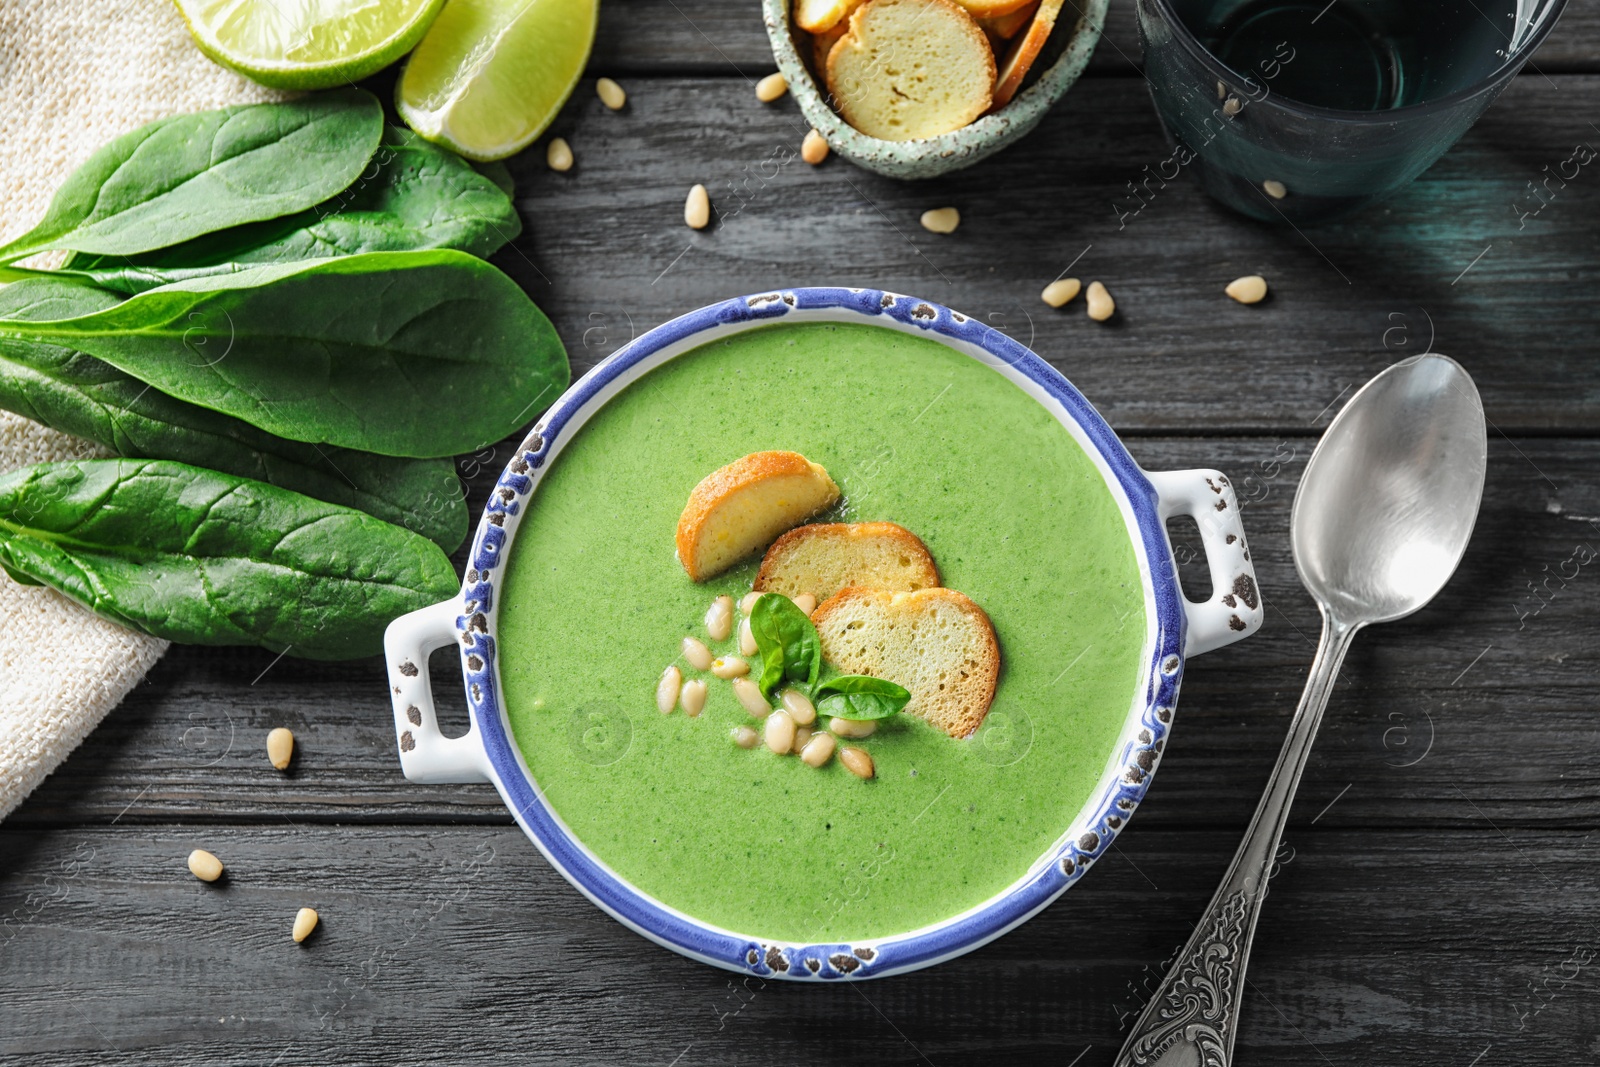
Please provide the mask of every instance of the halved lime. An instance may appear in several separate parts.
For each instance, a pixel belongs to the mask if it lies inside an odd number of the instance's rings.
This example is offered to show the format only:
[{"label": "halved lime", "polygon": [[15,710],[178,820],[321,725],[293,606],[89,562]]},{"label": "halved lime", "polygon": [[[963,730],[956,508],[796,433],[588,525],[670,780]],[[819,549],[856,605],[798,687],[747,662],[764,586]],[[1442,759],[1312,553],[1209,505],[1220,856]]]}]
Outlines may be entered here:
[{"label": "halved lime", "polygon": [[318,89],[353,83],[394,62],[416,45],[437,15],[445,0],[174,0],[198,46],[213,60],[262,84],[279,89]]},{"label": "halved lime", "polygon": [[550,124],[581,76],[594,39],[599,0],[451,0],[406,63],[396,89],[398,113],[419,135],[480,162],[504,158],[526,147]]}]

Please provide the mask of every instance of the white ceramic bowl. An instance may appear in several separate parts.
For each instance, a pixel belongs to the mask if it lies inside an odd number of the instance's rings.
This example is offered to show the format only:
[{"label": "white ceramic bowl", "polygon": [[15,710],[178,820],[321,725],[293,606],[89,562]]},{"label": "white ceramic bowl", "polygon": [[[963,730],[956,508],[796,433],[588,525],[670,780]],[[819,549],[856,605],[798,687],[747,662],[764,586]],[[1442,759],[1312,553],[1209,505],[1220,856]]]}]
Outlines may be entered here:
[{"label": "white ceramic bowl", "polygon": [[[385,645],[402,769],[410,780],[426,783],[486,781],[494,784],[525,831],[557,870],[597,905],[647,938],[699,961],[763,976],[807,980],[873,977],[919,968],[962,954],[1006,932],[1050,903],[1102,856],[1144,795],[1166,742],[1186,658],[1240,639],[1260,627],[1262,608],[1232,486],[1213,469],[1152,473],[1141,470],[1103,419],[1062,375],[1019,343],[981,322],[929,301],[874,290],[801,288],[734,299],[681,316],[639,337],[577,381],[538,422],[501,476],[475,533],[466,580],[458,597],[398,619],[388,628]],[[526,507],[541,477],[586,420],[628,385],[654,368],[710,341],[779,321],[861,323],[936,340],[1002,373],[1058,419],[1095,463],[1121,510],[1143,579],[1147,626],[1143,654],[1145,677],[1131,692],[1123,729],[1088,800],[1022,878],[983,904],[921,929],[865,943],[792,944],[715,927],[654,900],[613,872],[577,839],[545,801],[512,736],[501,700],[496,627],[504,566]],[[463,737],[446,738],[438,728],[427,669],[429,652],[452,643],[459,649],[471,728]],[[1204,602],[1184,599],[1165,525],[1173,515],[1191,515],[1199,525],[1213,588]]]}]

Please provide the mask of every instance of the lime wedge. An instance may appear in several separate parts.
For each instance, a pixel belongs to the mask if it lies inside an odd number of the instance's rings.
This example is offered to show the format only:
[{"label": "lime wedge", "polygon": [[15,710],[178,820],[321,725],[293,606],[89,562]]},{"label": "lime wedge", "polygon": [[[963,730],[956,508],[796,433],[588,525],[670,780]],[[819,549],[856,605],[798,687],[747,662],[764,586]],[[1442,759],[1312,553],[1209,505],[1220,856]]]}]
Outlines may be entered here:
[{"label": "lime wedge", "polygon": [[450,0],[406,63],[396,89],[398,113],[419,135],[480,162],[504,158],[526,147],[550,124],[581,76],[594,40],[599,0]]},{"label": "lime wedge", "polygon": [[262,84],[279,89],[318,89],[353,83],[389,65],[416,46],[445,0],[174,0],[198,46],[213,60]]}]

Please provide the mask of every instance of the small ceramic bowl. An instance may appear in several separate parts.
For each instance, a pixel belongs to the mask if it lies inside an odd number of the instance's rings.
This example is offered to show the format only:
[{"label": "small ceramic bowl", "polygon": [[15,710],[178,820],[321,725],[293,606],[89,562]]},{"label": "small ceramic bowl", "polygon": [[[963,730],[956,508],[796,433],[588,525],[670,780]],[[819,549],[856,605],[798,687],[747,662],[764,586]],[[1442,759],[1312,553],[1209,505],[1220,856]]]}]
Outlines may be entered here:
[{"label": "small ceramic bowl", "polygon": [[828,95],[797,48],[796,37],[809,52],[809,34],[790,25],[791,0],[763,0],[764,21],[776,62],[808,122],[825,138],[833,151],[864,168],[894,178],[910,179],[934,177],[969,166],[1012,144],[1035,128],[1049,109],[1081,75],[1099,39],[1109,0],[1069,0],[1036,65],[1030,83],[1008,105],[958,130],[932,138],[897,142],[871,137],[850,126],[828,103]]},{"label": "small ceramic bowl", "polygon": [[[1024,922],[1076,882],[1108,849],[1144,795],[1166,743],[1186,659],[1241,639],[1259,628],[1263,613],[1233,487],[1217,470],[1144,471],[1082,394],[1041,357],[981,321],[926,300],[871,289],[797,288],[733,299],[692,312],[642,334],[594,368],[558,399],[512,456],[477,526],[463,589],[448,600],[393,621],[385,637],[387,670],[402,769],[409,780],[425,783],[488,781],[497,787],[517,821],[554,867],[595,904],[648,939],[694,959],[747,974],[804,981],[872,978],[924,967],[972,950]],[[1139,678],[1131,680],[1127,712],[1095,788],[1060,836],[1015,883],[982,904],[929,926],[863,943],[781,943],[751,931],[720,929],[659,901],[619,876],[589,850],[548,803],[519,749],[502,705],[499,614],[506,559],[538,484],[587,419],[644,374],[700,346],[777,322],[858,324],[933,340],[1002,374],[1057,419],[1090,457],[1119,506],[1143,582],[1147,626]],[[446,737],[439,728],[429,676],[429,652],[451,644],[457,648],[471,728],[460,737]],[[1176,514],[1196,519],[1213,587],[1204,600],[1187,600],[1181,589],[1165,523]]]}]

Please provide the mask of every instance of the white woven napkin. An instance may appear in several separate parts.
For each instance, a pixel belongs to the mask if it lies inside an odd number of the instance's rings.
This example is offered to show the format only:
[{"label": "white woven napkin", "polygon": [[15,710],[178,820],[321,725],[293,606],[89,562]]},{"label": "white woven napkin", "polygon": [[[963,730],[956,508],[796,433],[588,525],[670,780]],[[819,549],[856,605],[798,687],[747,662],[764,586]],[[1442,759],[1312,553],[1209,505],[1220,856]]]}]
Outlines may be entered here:
[{"label": "white woven napkin", "polygon": [[[59,183],[96,148],[118,135],[166,115],[274,98],[278,95],[210,63],[193,44],[174,6],[167,0],[47,0],[0,0],[0,244],[34,226]],[[0,819],[14,809],[85,737],[161,657],[167,643],[102,620],[51,590],[14,584],[0,572]],[[42,461],[102,454],[98,447],[0,411],[0,472]]]}]

